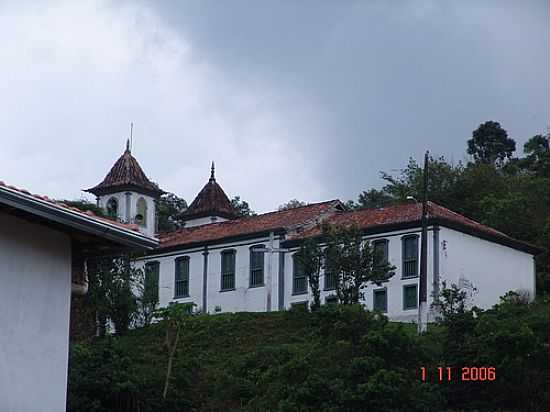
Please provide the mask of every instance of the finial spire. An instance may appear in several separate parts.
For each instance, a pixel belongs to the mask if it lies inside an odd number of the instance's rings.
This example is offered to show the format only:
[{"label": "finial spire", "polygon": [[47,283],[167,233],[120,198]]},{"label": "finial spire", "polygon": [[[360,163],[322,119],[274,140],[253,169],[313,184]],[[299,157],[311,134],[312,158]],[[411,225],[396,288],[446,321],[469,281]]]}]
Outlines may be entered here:
[{"label": "finial spire", "polygon": [[130,140],[128,137],[126,144],[126,151],[129,152],[130,152]]},{"label": "finial spire", "polygon": [[211,166],[211,173],[210,180],[213,181],[215,180],[215,168],[214,161],[212,161]]}]

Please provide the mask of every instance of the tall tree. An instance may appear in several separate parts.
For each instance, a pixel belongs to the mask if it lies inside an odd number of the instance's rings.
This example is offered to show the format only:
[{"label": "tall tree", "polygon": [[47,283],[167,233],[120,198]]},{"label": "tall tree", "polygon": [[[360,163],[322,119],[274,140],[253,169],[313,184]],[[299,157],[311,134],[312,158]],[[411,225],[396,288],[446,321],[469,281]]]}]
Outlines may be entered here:
[{"label": "tall tree", "polygon": [[379,208],[387,206],[392,204],[396,202],[395,198],[383,190],[372,189],[362,192],[358,197],[358,208],[362,209],[365,208]]},{"label": "tall tree", "polygon": [[336,278],[337,295],[341,304],[356,304],[363,298],[363,293],[369,282],[380,283],[390,278],[395,267],[388,262],[375,262],[376,257],[373,249],[368,241],[364,240],[360,229],[356,226],[343,226],[322,224],[322,232],[327,245],[324,251],[323,270]]},{"label": "tall tree", "polygon": [[507,133],[498,122],[492,121],[488,121],[481,124],[477,129],[473,131],[472,139],[468,140],[468,154],[472,155],[476,161],[488,164],[493,164],[497,166],[502,165],[505,160],[511,158],[513,153],[516,149],[516,144],[514,140],[508,137]]},{"label": "tall tree", "polygon": [[249,203],[243,200],[241,200],[240,196],[236,196],[231,199],[231,204],[234,209],[235,209],[239,216],[255,216],[256,212],[251,209]]},{"label": "tall tree", "polygon": [[171,231],[179,228],[183,226],[184,218],[184,213],[188,206],[186,201],[172,193],[165,193],[157,202],[157,208],[158,228],[159,232]]}]

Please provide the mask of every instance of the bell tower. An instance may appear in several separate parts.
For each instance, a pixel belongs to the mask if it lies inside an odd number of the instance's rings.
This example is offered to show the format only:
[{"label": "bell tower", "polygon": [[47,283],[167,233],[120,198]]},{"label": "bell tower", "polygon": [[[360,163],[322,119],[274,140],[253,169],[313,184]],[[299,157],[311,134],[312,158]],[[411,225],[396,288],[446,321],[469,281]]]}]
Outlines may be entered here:
[{"label": "bell tower", "polygon": [[126,144],[126,149],[122,155],[115,163],[101,183],[85,191],[95,195],[99,206],[112,218],[124,223],[137,225],[141,233],[153,237],[156,232],[156,201],[164,192],[154,183],[149,180],[141,168],[138,162],[131,153],[129,139]]}]

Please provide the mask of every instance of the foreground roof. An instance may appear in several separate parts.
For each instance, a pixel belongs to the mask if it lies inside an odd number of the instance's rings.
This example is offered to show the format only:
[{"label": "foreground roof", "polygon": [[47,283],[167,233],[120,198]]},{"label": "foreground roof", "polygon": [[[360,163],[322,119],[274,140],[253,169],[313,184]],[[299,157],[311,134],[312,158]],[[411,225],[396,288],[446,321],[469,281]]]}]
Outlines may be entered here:
[{"label": "foreground roof", "polygon": [[214,163],[212,163],[210,179],[202,189],[184,213],[185,218],[189,219],[212,216],[218,216],[230,219],[236,217],[237,213],[232,206],[229,199],[219,184],[216,182],[214,168]]},{"label": "foreground roof", "polygon": [[129,190],[133,189],[153,196],[160,196],[163,192],[157,185],[149,180],[143,171],[138,162],[132,154],[129,145],[128,141],[126,149],[120,158],[117,160],[101,183],[84,191],[92,193],[97,196],[117,192],[123,190]]},{"label": "foreground roof", "polygon": [[92,246],[110,250],[121,249],[152,249],[158,245],[158,240],[141,234],[136,225],[128,225],[98,216],[90,211],[83,211],[79,209],[54,200],[46,196],[32,194],[26,190],[11,186],[0,181],[0,211],[17,216],[30,221],[52,227],[57,230],[70,233],[83,242],[88,242]]},{"label": "foreground roof", "polygon": [[[186,228],[160,235],[160,251],[205,245],[237,238],[257,236],[271,232],[285,233],[287,246],[298,244],[305,238],[321,236],[321,222],[339,225],[356,225],[367,234],[383,233],[395,230],[421,227],[422,206],[418,203],[407,203],[380,208],[346,211],[339,200],[332,200],[287,210],[272,212],[250,217],[246,217],[224,222]],[[439,225],[453,229],[533,254],[541,253],[541,249],[528,243],[517,240],[497,230],[477,222],[432,202],[428,202],[428,225]]]}]

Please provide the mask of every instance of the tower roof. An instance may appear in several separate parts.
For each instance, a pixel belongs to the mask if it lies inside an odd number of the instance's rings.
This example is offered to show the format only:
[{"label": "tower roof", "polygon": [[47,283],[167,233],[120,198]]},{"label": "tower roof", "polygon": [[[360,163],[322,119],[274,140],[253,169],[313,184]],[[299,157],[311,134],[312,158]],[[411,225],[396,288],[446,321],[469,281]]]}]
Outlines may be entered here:
[{"label": "tower roof", "polygon": [[218,216],[228,218],[233,218],[237,216],[237,214],[231,204],[229,199],[221,187],[216,181],[215,176],[214,162],[212,162],[211,175],[209,180],[190,205],[185,213],[187,219],[212,216]]},{"label": "tower roof", "polygon": [[154,196],[160,196],[163,192],[156,183],[150,181],[145,174],[136,159],[132,156],[128,140],[127,142],[126,149],[122,155],[115,163],[101,183],[84,191],[92,193],[97,196],[127,190],[133,190]]}]

